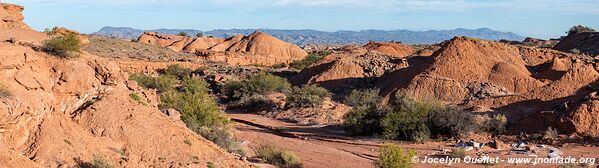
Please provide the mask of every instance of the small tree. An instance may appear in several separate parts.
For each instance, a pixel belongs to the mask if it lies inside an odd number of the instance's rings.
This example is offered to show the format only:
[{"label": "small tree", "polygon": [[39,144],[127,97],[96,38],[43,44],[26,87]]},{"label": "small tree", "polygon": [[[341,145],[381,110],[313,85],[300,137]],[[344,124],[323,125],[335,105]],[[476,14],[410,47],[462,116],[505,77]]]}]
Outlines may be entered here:
[{"label": "small tree", "polygon": [[596,30],[592,28],[585,26],[581,25],[577,25],[572,27],[566,32],[568,35],[579,33],[586,32],[596,32]]},{"label": "small tree", "polygon": [[177,34],[180,36],[188,36],[188,33],[186,32],[181,32]]},{"label": "small tree", "polygon": [[203,33],[199,32],[201,33],[197,33],[196,36],[197,37],[203,37],[204,36]]}]

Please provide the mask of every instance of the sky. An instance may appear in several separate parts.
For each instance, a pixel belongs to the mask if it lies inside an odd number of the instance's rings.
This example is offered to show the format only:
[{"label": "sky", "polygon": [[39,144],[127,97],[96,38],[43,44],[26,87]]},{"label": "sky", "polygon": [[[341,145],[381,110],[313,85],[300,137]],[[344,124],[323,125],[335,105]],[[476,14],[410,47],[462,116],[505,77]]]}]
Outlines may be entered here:
[{"label": "sky", "polygon": [[376,29],[385,30],[443,30],[459,28],[490,28],[495,30],[513,32],[521,35],[542,38],[552,38],[561,36],[571,26],[580,24],[599,28],[599,2],[595,0],[0,0],[3,2],[14,3],[26,6],[24,13],[28,25],[39,30],[56,26],[62,26],[85,33],[92,33],[105,26],[119,26],[143,29],[174,28],[204,30],[240,28],[261,29],[267,28],[278,29],[311,29],[327,31]]}]

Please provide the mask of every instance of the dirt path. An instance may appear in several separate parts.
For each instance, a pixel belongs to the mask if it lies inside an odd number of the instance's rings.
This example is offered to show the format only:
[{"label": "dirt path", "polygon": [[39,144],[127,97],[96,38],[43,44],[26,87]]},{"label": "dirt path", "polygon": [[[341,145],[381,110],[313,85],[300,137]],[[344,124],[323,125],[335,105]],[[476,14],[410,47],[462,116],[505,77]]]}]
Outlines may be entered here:
[{"label": "dirt path", "polygon": [[345,167],[349,168],[353,167],[360,168],[374,167],[373,162],[375,160],[380,144],[367,140],[357,139],[345,136],[342,132],[335,129],[310,126],[303,126],[285,122],[253,114],[239,113],[229,112],[229,117],[237,123],[233,126],[236,128],[235,137],[245,140],[244,144],[251,148],[263,143],[269,143],[281,148],[292,151],[300,157],[304,166],[309,168],[328,167]]},{"label": "dirt path", "polygon": [[[299,156],[305,168],[327,168],[332,167],[355,168],[363,168],[374,167],[373,163],[376,159],[378,155],[378,149],[384,142],[374,139],[360,138],[350,137],[344,134],[340,129],[314,126],[305,126],[281,121],[254,114],[234,112],[229,111],[228,116],[237,123],[234,124],[236,138],[243,140],[243,145],[251,149],[260,144],[268,143],[293,152]],[[429,142],[425,144],[417,144],[401,142],[393,142],[403,147],[414,149],[418,152],[419,157],[423,158],[428,154],[436,152],[439,149],[448,148],[448,142]],[[571,144],[560,147],[565,156],[599,158],[599,152],[596,152],[599,147],[587,147],[577,144]],[[415,167],[483,167],[489,165],[473,164],[456,164],[449,166],[441,164],[416,164]],[[522,164],[512,164],[503,163],[494,166],[505,167],[554,167],[561,164],[544,164],[540,165]],[[527,157],[527,155],[509,155],[509,151],[499,151],[491,152],[493,157],[499,157],[503,159],[510,157]],[[250,149],[249,156],[255,156]],[[546,154],[537,154],[544,158]]]}]

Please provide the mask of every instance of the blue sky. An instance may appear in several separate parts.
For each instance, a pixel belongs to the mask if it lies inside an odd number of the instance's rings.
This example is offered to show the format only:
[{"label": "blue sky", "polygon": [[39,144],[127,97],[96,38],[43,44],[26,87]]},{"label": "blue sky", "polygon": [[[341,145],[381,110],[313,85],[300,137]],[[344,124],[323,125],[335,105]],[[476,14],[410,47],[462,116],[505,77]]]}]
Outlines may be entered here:
[{"label": "blue sky", "polygon": [[62,26],[86,33],[94,32],[105,26],[123,26],[144,29],[169,28],[186,28],[203,30],[239,28],[311,29],[328,31],[373,29],[392,30],[400,29],[413,30],[435,30],[461,28],[480,28],[485,27],[497,30],[514,32],[522,35],[545,38],[562,36],[566,30],[573,25],[580,24],[587,25],[595,28],[599,27],[599,2],[595,0],[5,0],[3,1],[26,6],[25,14],[27,23],[34,28],[39,29]]}]

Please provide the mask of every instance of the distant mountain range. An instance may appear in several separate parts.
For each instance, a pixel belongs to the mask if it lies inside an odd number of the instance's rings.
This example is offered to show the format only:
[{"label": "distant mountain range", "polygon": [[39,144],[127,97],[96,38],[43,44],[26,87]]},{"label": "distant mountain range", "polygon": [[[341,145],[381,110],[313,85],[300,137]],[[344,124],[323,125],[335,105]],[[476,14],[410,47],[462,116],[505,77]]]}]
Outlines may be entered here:
[{"label": "distant mountain range", "polygon": [[303,46],[307,44],[364,44],[371,40],[378,41],[398,41],[408,44],[430,44],[439,43],[445,40],[451,39],[455,36],[466,36],[490,40],[498,40],[505,39],[507,40],[522,41],[525,37],[509,32],[502,32],[493,30],[488,28],[472,29],[465,29],[461,28],[450,30],[411,31],[409,30],[393,30],[389,31],[379,30],[347,31],[343,31],[329,32],[305,29],[301,30],[262,29],[220,29],[204,32],[199,30],[187,29],[167,29],[143,30],[126,27],[105,27],[92,35],[108,36],[106,37],[129,39],[136,39],[144,32],[149,31],[167,34],[177,34],[181,32],[185,32],[190,35],[195,35],[202,32],[205,36],[211,35],[215,37],[230,37],[239,34],[248,35],[258,30],[272,35],[284,41]]}]

